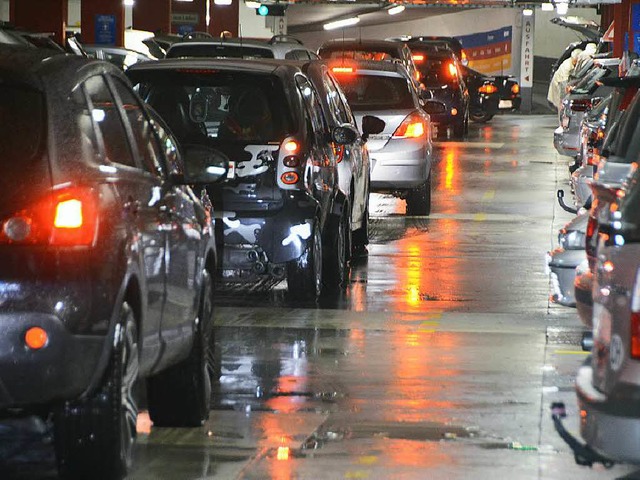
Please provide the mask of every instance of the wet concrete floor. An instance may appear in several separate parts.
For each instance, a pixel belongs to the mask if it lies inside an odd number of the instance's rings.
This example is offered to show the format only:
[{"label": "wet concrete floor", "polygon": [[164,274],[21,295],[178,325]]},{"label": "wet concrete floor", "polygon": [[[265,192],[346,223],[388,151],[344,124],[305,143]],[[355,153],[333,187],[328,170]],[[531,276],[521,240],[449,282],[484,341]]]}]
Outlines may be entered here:
[{"label": "wet concrete floor", "polygon": [[[216,313],[216,345],[220,374],[210,419],[202,429],[153,429],[142,411],[132,480],[261,479],[587,479],[640,478],[640,471],[631,466],[585,468],[575,465],[572,454],[553,429],[549,407],[552,401],[565,400],[569,416],[566,426],[577,433],[578,415],[573,387],[574,372],[586,356],[579,348],[581,326],[575,311],[549,303],[550,285],[544,266],[544,253],[556,246],[557,230],[571,217],[556,206],[555,190],[567,183],[567,159],[556,154],[552,144],[555,116],[498,116],[486,125],[472,124],[468,140],[436,143],[431,217],[405,217],[404,201],[376,194],[371,197],[371,242],[367,255],[354,260],[350,285],[345,293],[310,304],[289,299],[282,284],[265,291],[220,293]],[[57,478],[45,425],[29,424],[20,426],[0,425],[0,452],[4,452],[4,472],[0,478],[33,479]]]}]

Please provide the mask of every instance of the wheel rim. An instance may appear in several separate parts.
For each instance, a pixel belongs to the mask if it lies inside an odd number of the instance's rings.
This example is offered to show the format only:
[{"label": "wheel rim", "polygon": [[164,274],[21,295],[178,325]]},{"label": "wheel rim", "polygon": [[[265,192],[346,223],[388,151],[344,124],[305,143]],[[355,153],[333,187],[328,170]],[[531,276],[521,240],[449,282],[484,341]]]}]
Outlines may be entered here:
[{"label": "wheel rim", "polygon": [[313,251],[313,256],[315,289],[316,297],[320,295],[322,287],[322,253],[321,238],[319,230],[318,231],[317,226],[314,230]]},{"label": "wheel rim", "polygon": [[345,279],[346,255],[346,236],[345,223],[343,218],[340,219],[339,225],[337,242],[338,266],[338,272],[337,270],[339,284],[342,285]]},{"label": "wheel rim", "polygon": [[136,434],[136,429],[138,409],[133,393],[133,388],[138,377],[139,365],[139,355],[136,328],[132,312],[128,312],[126,321],[123,341],[122,364],[122,382],[120,390],[121,418],[120,441],[122,458],[128,467],[131,465],[132,455],[132,448]]}]

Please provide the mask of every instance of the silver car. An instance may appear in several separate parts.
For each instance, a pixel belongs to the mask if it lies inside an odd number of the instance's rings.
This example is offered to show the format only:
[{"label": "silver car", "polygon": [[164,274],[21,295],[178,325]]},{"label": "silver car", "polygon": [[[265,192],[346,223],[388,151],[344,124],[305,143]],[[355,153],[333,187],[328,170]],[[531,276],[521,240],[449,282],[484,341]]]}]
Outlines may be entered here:
[{"label": "silver car", "polygon": [[588,214],[584,213],[575,217],[560,231],[558,237],[559,247],[553,251],[547,254],[547,262],[553,290],[551,300],[555,303],[575,308],[576,302],[574,291],[574,283],[576,275],[576,267],[586,260],[585,243],[585,236],[588,218]]},{"label": "silver car", "polygon": [[388,62],[352,62],[336,61],[340,63],[330,64],[332,71],[340,83],[360,126],[364,116],[376,116],[387,124],[381,133],[369,137],[367,144],[370,156],[371,172],[371,191],[392,194],[407,201],[407,215],[429,215],[431,208],[431,174],[432,156],[431,125],[429,115],[422,110],[418,95],[405,68],[400,64]]}]

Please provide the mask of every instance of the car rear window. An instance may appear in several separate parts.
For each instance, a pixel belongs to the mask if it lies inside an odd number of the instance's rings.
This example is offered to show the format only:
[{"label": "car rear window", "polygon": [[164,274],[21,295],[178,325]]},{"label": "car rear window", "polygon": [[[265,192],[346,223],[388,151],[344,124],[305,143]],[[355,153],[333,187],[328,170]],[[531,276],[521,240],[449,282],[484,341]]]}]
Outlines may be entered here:
[{"label": "car rear window", "polygon": [[413,55],[417,68],[420,73],[420,79],[428,87],[438,87],[458,82],[456,67],[451,58],[443,56],[430,56],[428,52],[414,51]]},{"label": "car rear window", "polygon": [[368,75],[357,75],[345,74],[336,76],[344,92],[351,109],[356,112],[361,111],[415,108],[414,99],[411,93],[409,84],[407,79],[400,77]]},{"label": "car rear window", "polygon": [[319,56],[323,59],[334,59],[338,58],[343,59],[373,61],[391,61],[400,58],[398,55],[390,51],[384,51],[377,49],[349,49],[341,50],[323,49],[319,52]]},{"label": "car rear window", "polygon": [[131,78],[139,93],[163,118],[180,143],[214,143],[218,141],[249,144],[263,144],[281,142],[292,130],[292,118],[290,107],[279,79],[269,74],[211,70],[163,70],[137,71]]},{"label": "car rear window", "polygon": [[45,132],[45,101],[42,93],[23,86],[3,84],[0,89],[0,157],[3,163],[23,162],[37,156],[43,148]]},{"label": "car rear window", "polygon": [[197,45],[182,45],[176,46],[170,49],[167,54],[167,58],[194,57],[223,58],[275,58],[271,49],[251,46],[217,45],[213,44],[209,45],[195,44]]}]

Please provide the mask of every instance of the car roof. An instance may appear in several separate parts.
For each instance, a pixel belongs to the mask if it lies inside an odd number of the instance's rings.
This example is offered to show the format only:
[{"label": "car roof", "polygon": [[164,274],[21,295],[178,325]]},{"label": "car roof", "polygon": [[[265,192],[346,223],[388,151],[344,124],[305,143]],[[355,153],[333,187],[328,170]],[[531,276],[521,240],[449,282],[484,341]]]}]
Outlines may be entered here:
[{"label": "car roof", "polygon": [[255,59],[251,60],[227,58],[221,59],[211,58],[195,57],[193,58],[180,58],[162,59],[155,62],[146,62],[135,64],[129,68],[128,73],[134,73],[139,70],[156,70],[163,69],[167,70],[180,69],[215,69],[233,71],[261,73],[262,74],[277,74],[281,75],[288,71],[300,71],[300,68],[294,62],[282,61],[267,59]]},{"label": "car roof", "polygon": [[208,46],[213,45],[218,46],[247,47],[264,49],[273,52],[286,53],[292,50],[304,50],[315,53],[307,47],[300,41],[292,37],[280,36],[274,36],[270,41],[253,39],[233,38],[206,38],[186,39],[174,43],[169,47],[168,51],[178,51],[189,46]]},{"label": "car roof", "polygon": [[319,50],[326,48],[330,49],[333,48],[337,49],[345,47],[359,47],[366,48],[387,49],[390,51],[394,50],[401,51],[404,46],[403,42],[387,40],[357,39],[346,38],[348,39],[333,39],[325,42],[320,46]]}]

